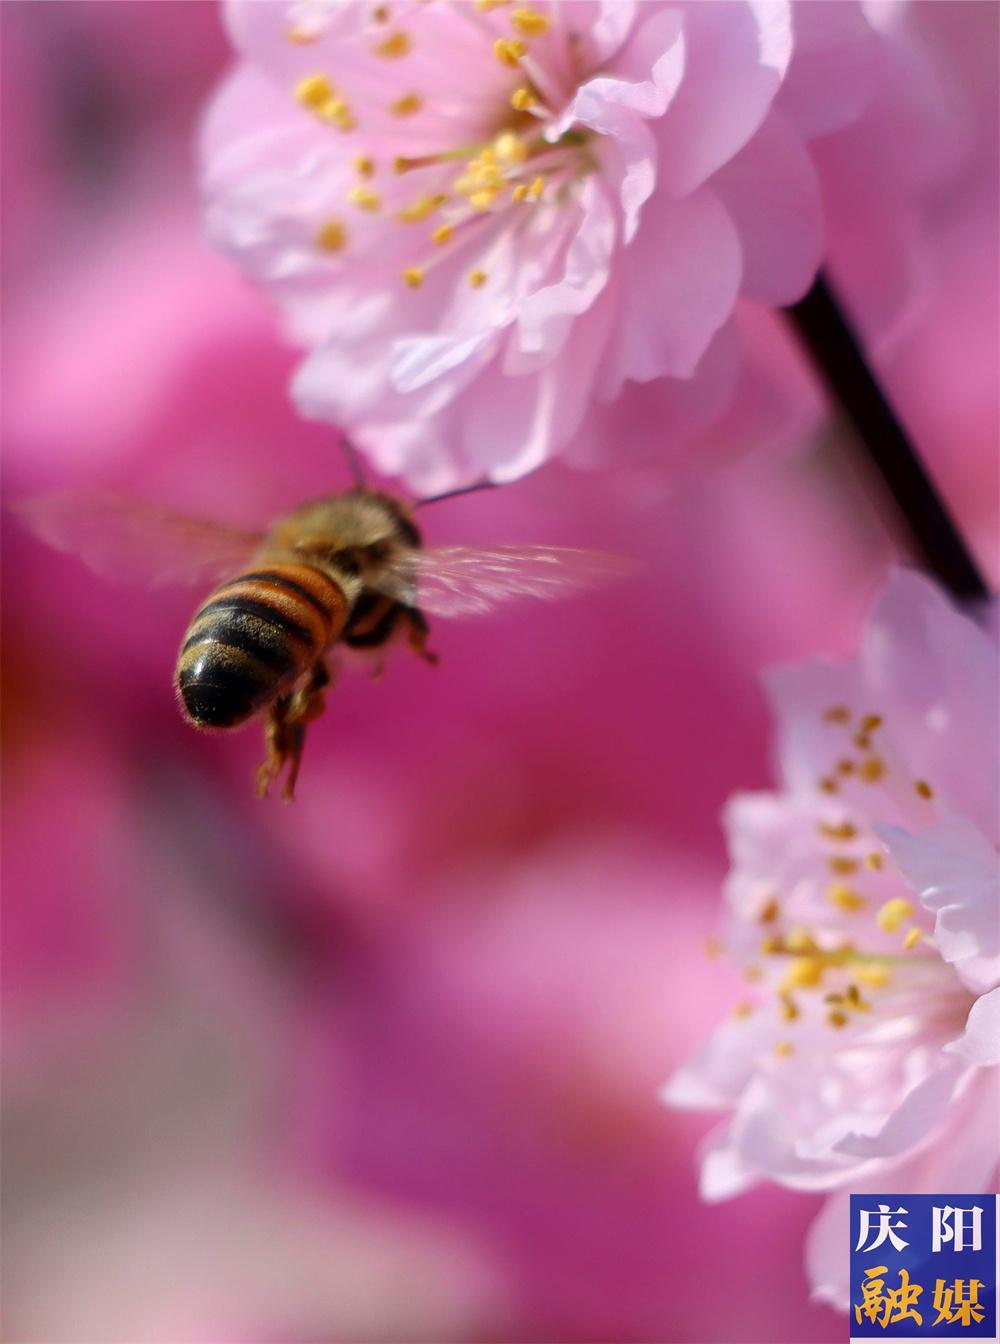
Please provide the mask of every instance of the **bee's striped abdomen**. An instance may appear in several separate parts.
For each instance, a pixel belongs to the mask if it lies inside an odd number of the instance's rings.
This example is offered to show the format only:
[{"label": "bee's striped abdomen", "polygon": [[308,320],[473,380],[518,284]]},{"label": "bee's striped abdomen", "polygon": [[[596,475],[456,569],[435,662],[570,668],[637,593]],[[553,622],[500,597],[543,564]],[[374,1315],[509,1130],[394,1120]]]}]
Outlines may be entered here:
[{"label": "bee's striped abdomen", "polygon": [[348,604],[341,587],[319,569],[309,565],[276,563],[267,568],[241,575],[213,592],[194,617],[179,657],[175,679],[185,714],[198,726],[222,728],[237,726],[274,699],[316,661],[339,634],[348,616]]}]

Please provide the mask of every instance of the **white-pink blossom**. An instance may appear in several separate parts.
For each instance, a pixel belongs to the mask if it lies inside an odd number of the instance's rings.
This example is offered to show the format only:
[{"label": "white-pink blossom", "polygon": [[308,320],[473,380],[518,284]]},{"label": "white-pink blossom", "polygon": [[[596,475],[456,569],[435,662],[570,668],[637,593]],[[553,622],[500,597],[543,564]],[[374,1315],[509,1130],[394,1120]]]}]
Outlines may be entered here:
[{"label": "white-pink blossom", "polygon": [[790,667],[770,674],[768,688],[778,724],[779,791],[738,796],[728,805],[727,822],[731,859],[722,944],[747,974],[747,999],[663,1091],[671,1105],[724,1110],[727,1118],[707,1139],[701,1163],[702,1192],[707,1199],[729,1198],[764,1178],[801,1190],[836,1191],[814,1225],[806,1254],[815,1296],[847,1307],[848,1192],[988,1189],[1000,1151],[1000,893],[998,889],[998,650],[995,638],[949,605],[930,582],[910,571],[892,575],[874,610],[856,660]]},{"label": "white-pink blossom", "polygon": [[806,144],[855,119],[874,92],[881,39],[852,0],[542,0],[530,7],[490,0],[347,0],[229,0],[226,21],[243,61],[218,94],[204,127],[202,152],[209,233],[279,301],[292,336],[309,351],[293,383],[302,413],[348,427],[385,473],[402,475],[417,489],[440,489],[484,475],[511,480],[556,454],[591,458],[597,431],[605,446],[623,438],[612,411],[641,397],[644,424],[666,442],[721,407],[735,377],[737,340],[731,318],[741,298],[782,305],[799,298],[815,274],[823,249],[820,188]]}]

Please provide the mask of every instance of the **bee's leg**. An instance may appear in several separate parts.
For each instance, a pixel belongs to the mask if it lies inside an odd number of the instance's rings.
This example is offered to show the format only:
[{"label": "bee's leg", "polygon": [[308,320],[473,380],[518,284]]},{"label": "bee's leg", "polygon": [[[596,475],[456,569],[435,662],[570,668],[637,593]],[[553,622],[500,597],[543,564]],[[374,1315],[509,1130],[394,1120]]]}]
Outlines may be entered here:
[{"label": "bee's leg", "polygon": [[408,635],[408,643],[411,649],[420,657],[433,666],[439,663],[439,655],[426,647],[426,643],[430,633],[428,624],[422,613],[417,608],[407,607],[405,611],[405,618],[409,626]]},{"label": "bee's leg", "polygon": [[308,681],[290,696],[282,697],[272,706],[265,730],[268,754],[257,775],[258,793],[262,798],[287,763],[288,771],[282,791],[283,800],[292,800],[299,771],[307,724],[321,715],[325,707],[325,691],[332,681],[331,675],[324,662],[318,662],[313,668]]}]

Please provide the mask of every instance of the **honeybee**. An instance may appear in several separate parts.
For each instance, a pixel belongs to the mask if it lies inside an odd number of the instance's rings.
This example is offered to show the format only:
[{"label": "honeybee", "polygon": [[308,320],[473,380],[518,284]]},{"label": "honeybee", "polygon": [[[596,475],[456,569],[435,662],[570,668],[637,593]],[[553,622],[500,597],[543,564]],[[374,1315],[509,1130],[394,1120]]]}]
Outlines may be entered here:
[{"label": "honeybee", "polygon": [[150,586],[173,582],[218,582],[195,612],[182,642],[173,679],[180,710],[189,724],[204,731],[232,730],[258,715],[264,718],[266,757],[257,772],[258,795],[265,796],[284,770],[283,798],[293,798],[308,725],[322,714],[344,650],[364,651],[380,662],[389,644],[402,641],[428,664],[439,661],[428,645],[428,615],[455,617],[477,615],[516,598],[551,599],[610,577],[623,568],[618,558],[597,552],[542,546],[424,548],[413,515],[415,508],[459,494],[462,490],[415,502],[362,485],[318,498],[278,518],[262,531],[243,531],[110,495],[76,492],[23,501],[14,507],[37,535],[59,550],[77,553],[92,570],[111,579]]}]

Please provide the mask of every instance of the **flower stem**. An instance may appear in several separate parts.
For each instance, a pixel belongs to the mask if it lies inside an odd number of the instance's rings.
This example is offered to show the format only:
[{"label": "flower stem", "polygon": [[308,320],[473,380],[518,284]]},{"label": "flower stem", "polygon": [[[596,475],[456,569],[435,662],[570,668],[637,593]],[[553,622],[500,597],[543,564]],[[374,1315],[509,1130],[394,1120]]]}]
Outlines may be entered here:
[{"label": "flower stem", "polygon": [[866,360],[858,340],[827,278],[821,273],[805,297],[788,310],[789,317],[828,390],[856,432],[858,439],[896,504],[923,562],[958,599],[985,599],[991,594],[984,578],[914,448],[908,434],[883,393]]}]

